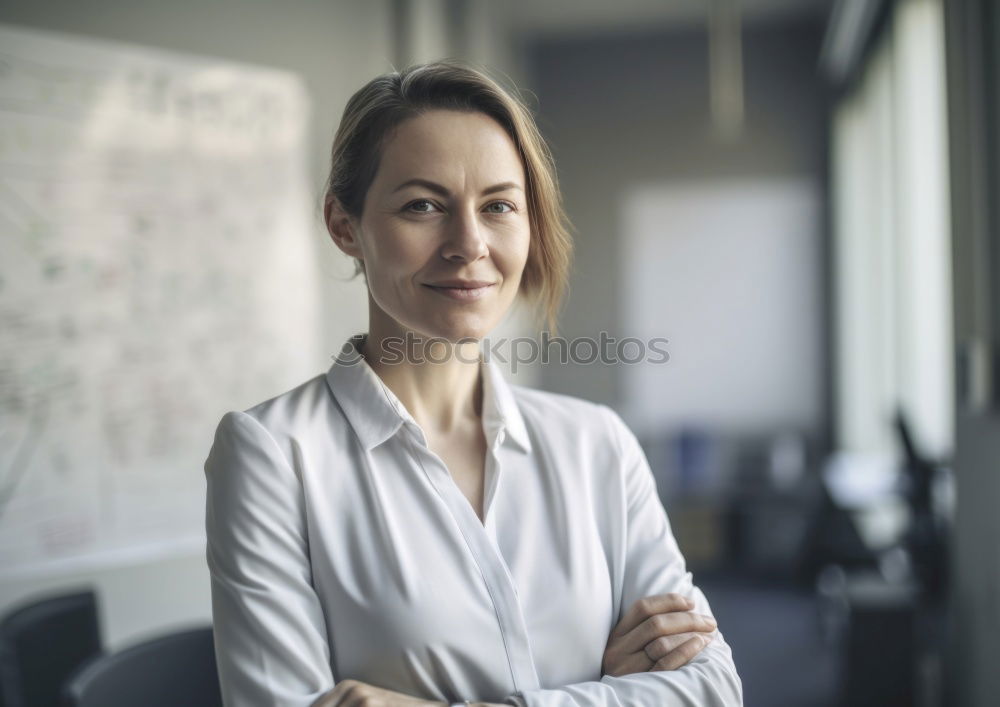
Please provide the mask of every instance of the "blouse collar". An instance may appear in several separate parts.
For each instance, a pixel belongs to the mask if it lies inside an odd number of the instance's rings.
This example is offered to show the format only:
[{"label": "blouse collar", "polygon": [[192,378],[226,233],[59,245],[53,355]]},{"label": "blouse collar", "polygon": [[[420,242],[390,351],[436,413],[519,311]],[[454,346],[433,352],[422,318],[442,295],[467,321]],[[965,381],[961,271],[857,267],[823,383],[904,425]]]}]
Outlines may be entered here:
[{"label": "blouse collar", "polygon": [[[360,353],[359,348],[366,340],[368,333],[357,333],[348,338],[326,375],[327,382],[365,449],[369,451],[391,437],[405,422],[410,422],[419,431],[419,426],[399,399],[384,383]],[[502,434],[501,444],[507,438],[524,452],[531,451],[531,444],[524,421],[509,385],[496,363],[487,356],[480,355],[480,366],[484,381],[483,399],[483,423],[488,439],[493,440],[493,433]]]}]

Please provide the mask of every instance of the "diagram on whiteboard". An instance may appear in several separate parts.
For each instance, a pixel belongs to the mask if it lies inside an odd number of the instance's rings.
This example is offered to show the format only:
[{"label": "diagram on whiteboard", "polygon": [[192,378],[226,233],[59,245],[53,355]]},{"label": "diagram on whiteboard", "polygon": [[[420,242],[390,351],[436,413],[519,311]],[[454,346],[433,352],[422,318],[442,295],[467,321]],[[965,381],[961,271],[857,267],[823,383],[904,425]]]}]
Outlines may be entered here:
[{"label": "diagram on whiteboard", "polygon": [[318,296],[305,141],[310,106],[301,79],[289,73],[149,49],[0,26],[0,576],[144,555],[183,543],[204,545],[204,462],[218,421],[226,410],[243,409],[320,372]]}]

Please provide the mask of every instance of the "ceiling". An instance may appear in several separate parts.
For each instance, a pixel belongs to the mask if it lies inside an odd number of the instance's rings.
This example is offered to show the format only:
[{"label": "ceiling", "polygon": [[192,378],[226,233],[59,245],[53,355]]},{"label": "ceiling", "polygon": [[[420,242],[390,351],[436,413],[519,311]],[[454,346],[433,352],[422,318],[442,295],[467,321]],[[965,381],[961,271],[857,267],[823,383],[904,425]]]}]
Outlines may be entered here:
[{"label": "ceiling", "polygon": [[[503,4],[508,21],[512,28],[523,34],[544,35],[560,35],[590,33],[606,33],[655,26],[673,26],[705,23],[711,0],[506,0]],[[741,8],[744,22],[765,22],[806,16],[826,18],[834,0],[737,0]]]}]

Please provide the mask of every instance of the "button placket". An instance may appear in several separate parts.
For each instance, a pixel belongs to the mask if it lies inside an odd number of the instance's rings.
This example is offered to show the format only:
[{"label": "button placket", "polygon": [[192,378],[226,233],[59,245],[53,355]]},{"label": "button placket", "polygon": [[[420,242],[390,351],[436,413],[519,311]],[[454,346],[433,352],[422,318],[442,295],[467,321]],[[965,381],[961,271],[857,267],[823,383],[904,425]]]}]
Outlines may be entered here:
[{"label": "button placket", "polygon": [[[444,462],[429,447],[412,444],[418,437],[417,430],[411,430],[414,434],[409,437],[414,453],[426,475],[449,510],[460,531],[484,581],[495,610],[515,688],[521,690],[538,689],[539,683],[530,646],[526,623],[519,601],[516,585],[496,543],[452,478]],[[492,516],[484,508],[484,517],[488,523]],[[488,456],[492,457],[497,446],[495,442]]]}]

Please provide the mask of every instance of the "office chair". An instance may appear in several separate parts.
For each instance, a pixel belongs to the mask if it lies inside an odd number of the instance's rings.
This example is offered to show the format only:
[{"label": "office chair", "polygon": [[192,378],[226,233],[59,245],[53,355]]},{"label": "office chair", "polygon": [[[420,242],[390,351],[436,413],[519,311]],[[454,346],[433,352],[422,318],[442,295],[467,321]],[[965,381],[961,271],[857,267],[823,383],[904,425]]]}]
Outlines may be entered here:
[{"label": "office chair", "polygon": [[0,622],[0,703],[5,707],[59,707],[62,688],[67,679],[82,665],[102,653],[102,649],[95,593],[92,589],[33,601],[8,612]]},{"label": "office chair", "polygon": [[140,704],[146,707],[223,707],[218,679],[211,625],[165,635],[95,659],[84,666],[70,679],[64,691],[61,707],[133,707]]},{"label": "office chair", "polygon": [[904,543],[911,558],[915,573],[920,581],[924,600],[941,606],[947,593],[950,561],[948,556],[949,538],[948,521],[934,509],[934,480],[937,468],[947,464],[947,460],[936,460],[919,451],[915,443],[908,418],[900,405],[895,411],[894,426],[904,454],[904,470],[908,480],[906,495],[911,511],[910,526],[904,537]]}]

